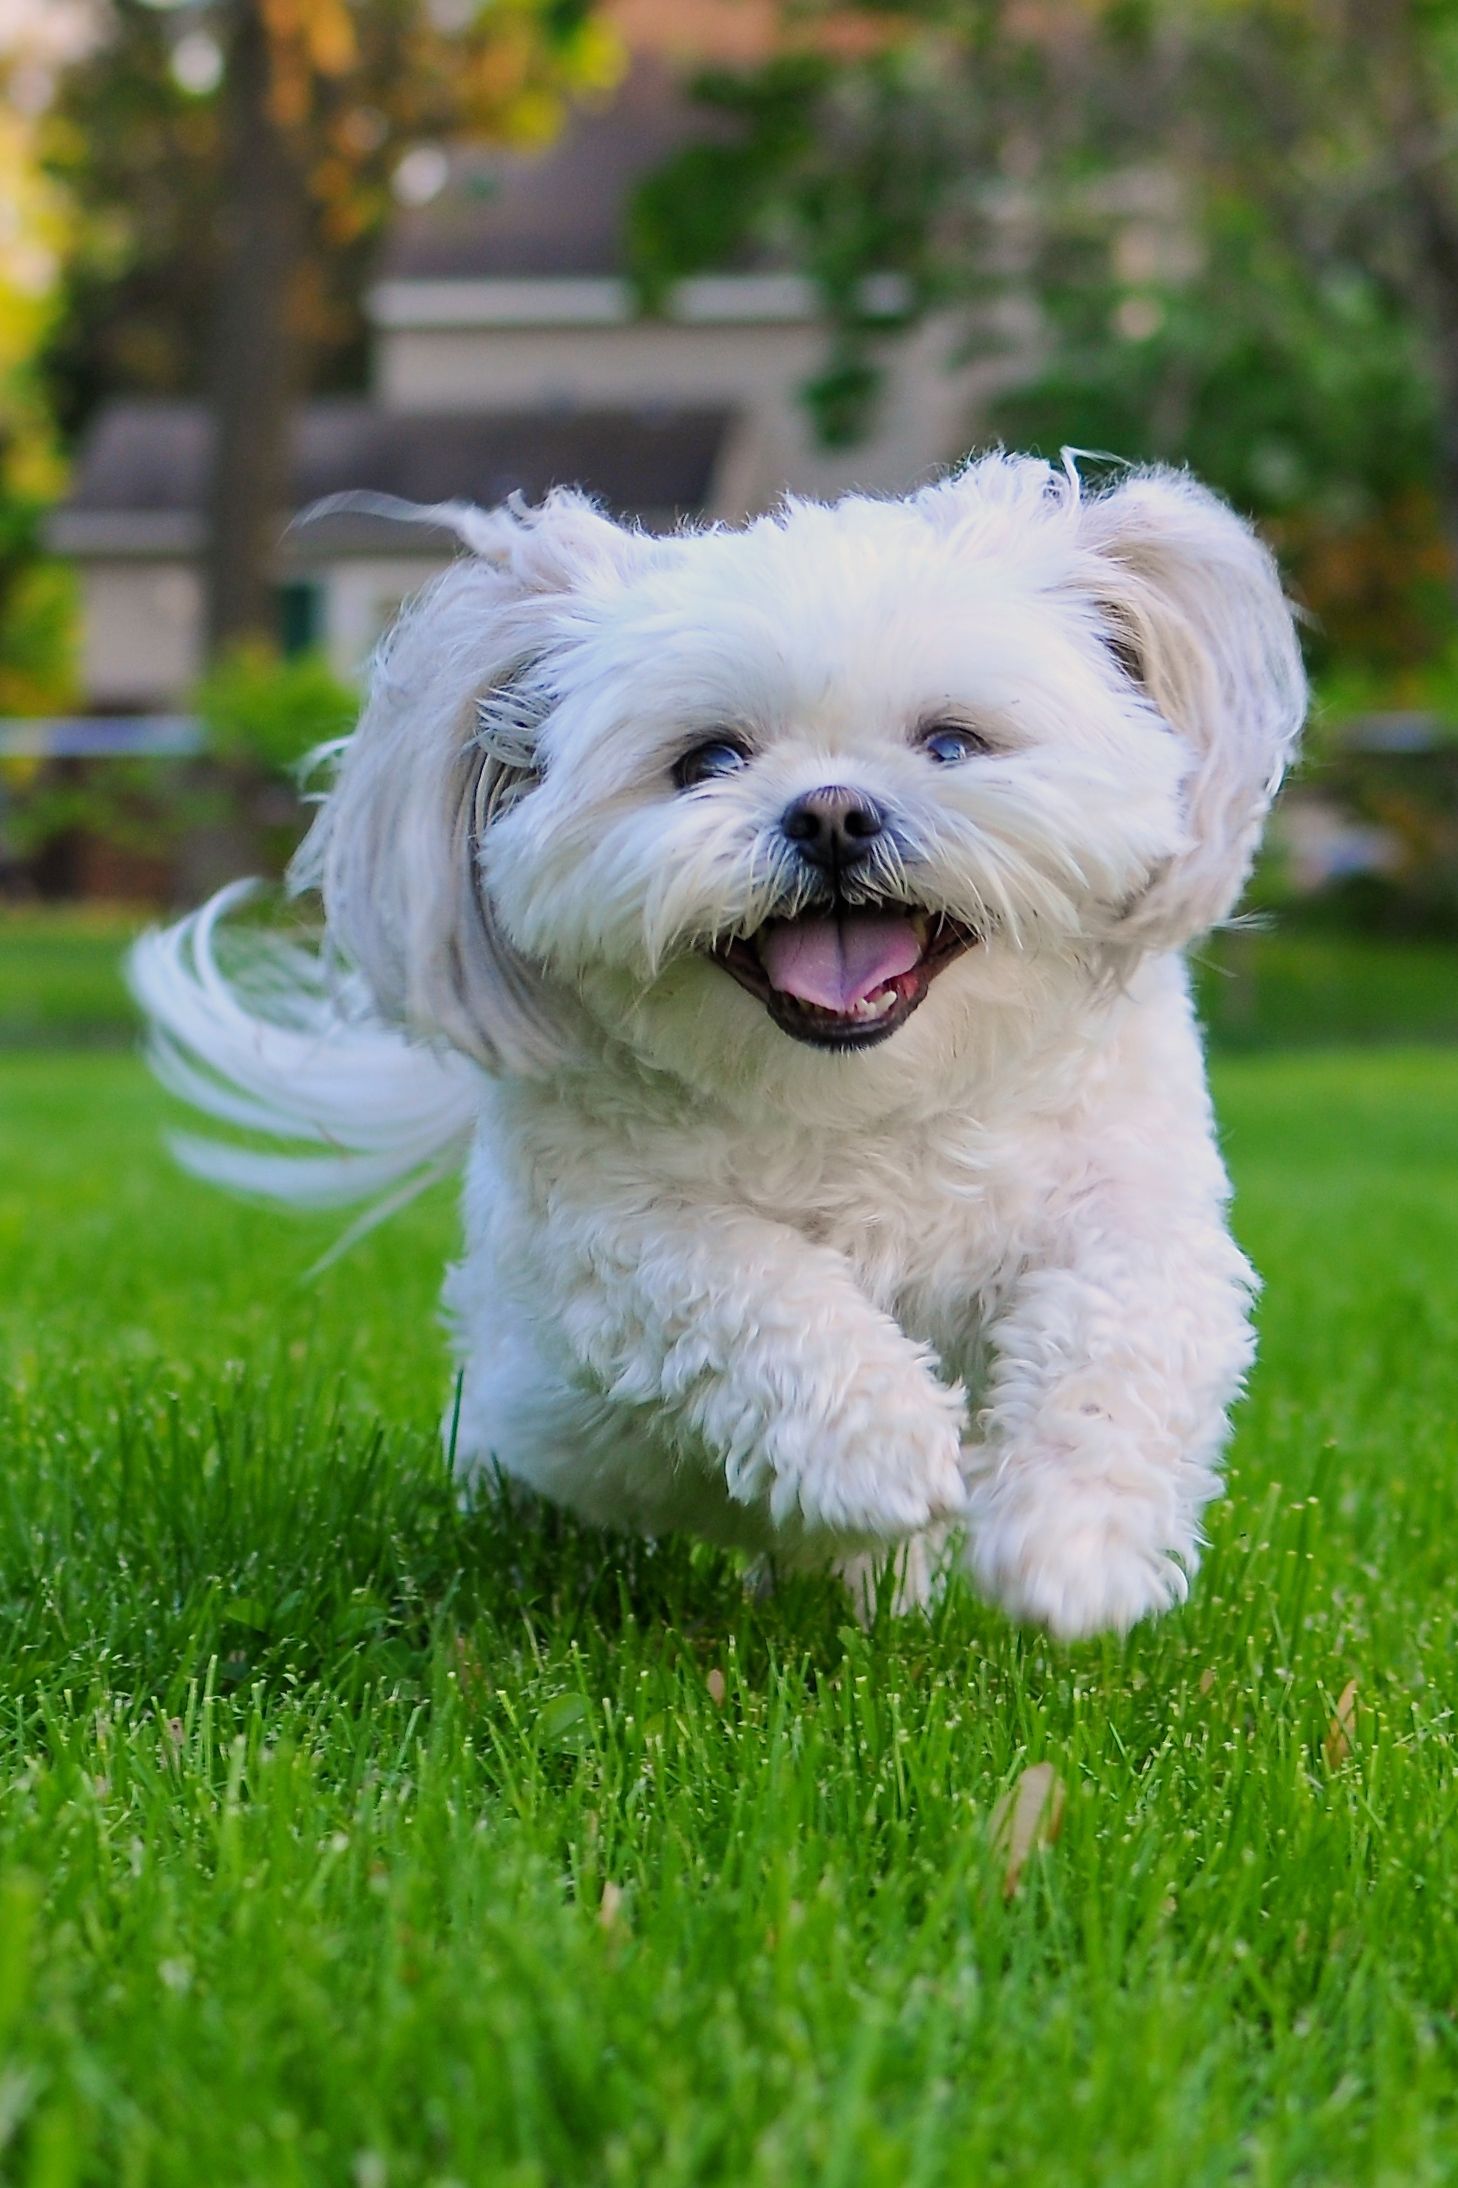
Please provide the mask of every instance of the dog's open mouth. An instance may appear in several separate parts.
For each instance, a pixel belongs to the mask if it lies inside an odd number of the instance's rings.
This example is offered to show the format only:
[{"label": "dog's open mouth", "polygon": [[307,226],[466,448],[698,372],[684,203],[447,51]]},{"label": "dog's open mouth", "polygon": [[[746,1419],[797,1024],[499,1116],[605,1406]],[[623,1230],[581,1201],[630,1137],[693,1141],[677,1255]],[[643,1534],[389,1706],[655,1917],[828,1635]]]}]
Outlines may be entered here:
[{"label": "dog's open mouth", "polygon": [[958,922],[909,907],[882,905],[814,910],[786,920],[770,920],[749,937],[732,939],[714,948],[714,959],[765,1006],[777,1026],[795,1039],[829,1049],[865,1048],[886,1039],[920,1006],[937,974],[979,940],[975,932]]}]

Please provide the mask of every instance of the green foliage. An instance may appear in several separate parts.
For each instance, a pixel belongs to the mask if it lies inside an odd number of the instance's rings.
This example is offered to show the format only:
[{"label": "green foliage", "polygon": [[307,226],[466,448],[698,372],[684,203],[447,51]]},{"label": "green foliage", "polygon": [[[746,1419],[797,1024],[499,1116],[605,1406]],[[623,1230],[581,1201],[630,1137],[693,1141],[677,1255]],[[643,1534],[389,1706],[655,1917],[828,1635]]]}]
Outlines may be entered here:
[{"label": "green foliage", "polygon": [[[364,293],[386,224],[397,209],[392,184],[401,158],[413,146],[475,136],[498,142],[542,142],[560,126],[569,98],[609,91],[622,68],[619,43],[590,0],[475,0],[441,8],[421,0],[276,0],[266,9],[280,98],[295,119],[307,199],[301,223],[307,246],[293,285],[291,316],[310,384],[358,387],[365,372]],[[76,431],[107,391],[194,392],[208,383],[210,337],[223,254],[223,84],[180,80],[173,61],[182,38],[213,38],[224,49],[243,0],[215,0],[206,8],[158,6],[151,0],[113,0],[99,17],[103,37],[65,73],[50,133],[50,162],[80,212],[80,228],[66,268],[63,311],[45,350],[52,397],[68,433]]]},{"label": "green foliage", "polygon": [[1186,462],[1245,507],[1276,517],[1325,515],[1344,523],[1377,515],[1403,491],[1430,479],[1437,422],[1435,392],[1424,376],[1420,338],[1389,294],[1358,265],[1334,260],[1313,268],[1245,199],[1233,198],[1207,206],[1201,275],[1120,280],[1108,260],[1106,234],[1068,241],[1043,296],[1052,339],[1048,369],[1013,387],[997,404],[998,423],[1018,446],[1107,448],[1129,459]]},{"label": "green foliage", "polygon": [[[1438,539],[1432,480],[1439,411],[1415,330],[1378,286],[1355,267],[1309,267],[1276,234],[1255,232],[1249,208],[1235,207],[1226,228],[1211,228],[1206,279],[1127,288],[1095,272],[1048,286],[1046,321],[1054,331],[1045,369],[1013,384],[991,407],[988,428],[1007,443],[1055,456],[1063,447],[1116,452],[1127,460],[1185,463],[1265,523],[1290,570],[1294,591],[1307,610],[1303,636],[1314,668],[1370,676],[1377,705],[1398,705],[1403,681],[1448,637],[1454,609],[1451,573]],[[1414,513],[1409,540],[1397,514],[1405,505]]]},{"label": "green foliage", "polygon": [[726,132],[686,144],[640,185],[628,209],[627,245],[643,305],[650,310],[662,309],[675,282],[705,268],[721,268],[739,262],[774,205],[786,169],[814,155],[814,104],[832,74],[830,64],[818,56],[779,56],[752,80],[721,70],[703,72],[693,83],[693,95]]},{"label": "green foliage", "polygon": [[1393,936],[1458,936],[1458,642],[1451,639],[1437,651],[1394,668],[1357,660],[1340,662],[1317,679],[1302,771],[1312,790],[1348,816],[1380,832],[1388,851],[1382,869],[1355,874],[1328,886],[1308,912],[1361,934]]},{"label": "green foliage", "polygon": [[1361,653],[1390,671],[1443,645],[1451,622],[1458,486],[1458,195],[1446,160],[1394,157],[1394,140],[1446,142],[1458,112],[1458,62],[1450,10],[1389,10],[1370,39],[1336,0],[1205,0],[1027,10],[1003,0],[913,0],[881,13],[845,1],[813,11],[832,35],[812,60],[763,64],[705,88],[726,139],[649,183],[634,220],[647,291],[660,299],[667,279],[755,246],[786,256],[816,280],[828,320],[826,367],[806,395],[828,439],[861,433],[873,414],[885,332],[863,324],[860,303],[877,274],[904,275],[902,324],[936,305],[961,314],[968,358],[1006,363],[1002,390],[968,430],[1055,454],[1063,447],[1188,463],[1269,525],[1309,606],[1315,660]]},{"label": "green foliage", "polygon": [[[778,55],[752,74],[706,71],[693,87],[719,132],[687,146],[640,186],[630,207],[626,241],[644,308],[662,309],[675,282],[697,270],[791,252],[820,295],[833,334],[830,356],[802,391],[828,444],[858,439],[870,421],[880,380],[876,361],[881,340],[911,322],[932,298],[938,273],[931,244],[933,214],[952,181],[951,141],[928,115],[936,74],[919,46],[894,44],[867,57],[852,74],[815,51]],[[844,186],[847,166],[854,169],[854,188]]]},{"label": "green foliage", "polygon": [[205,735],[201,760],[108,758],[61,770],[35,761],[0,763],[0,787],[6,795],[6,838],[20,854],[33,857],[63,837],[84,837],[145,860],[155,869],[155,887],[165,895],[173,866],[191,848],[211,844],[199,876],[204,885],[247,872],[280,873],[296,845],[303,814],[296,777],[312,752],[349,733],[358,712],[358,694],[335,676],[322,656],[307,654],[283,660],[264,650],[242,649],[222,659],[202,680],[192,698]]},{"label": "green foliage", "polygon": [[1458,743],[1458,640],[1450,638],[1444,646],[1423,658],[1406,663],[1399,672],[1361,660],[1337,662],[1320,677],[1315,688],[1312,722],[1306,741],[1318,758],[1334,758],[1346,748],[1352,728],[1368,718],[1396,711],[1422,716],[1424,733],[1440,746]]},{"label": "green foliage", "polygon": [[41,355],[50,397],[69,438],[106,394],[120,388],[163,394],[189,393],[201,385],[215,272],[220,140],[216,97],[194,97],[175,79],[170,61],[183,14],[194,32],[203,27],[194,12],[149,7],[144,0],[116,0],[105,16],[106,38],[79,57],[64,75],[45,135],[48,164],[76,210],[75,228],[65,260],[58,308]]},{"label": "green foliage", "polygon": [[[310,1286],[294,1282],[333,1228],[231,1203],[173,1175],[157,1142],[158,1097],[129,1058],[9,1058],[0,1206],[0,1338],[6,1466],[0,1542],[0,2002],[6,2175],[20,2182],[514,2188],[702,2188],[703,2183],[1130,2188],[1438,2188],[1458,2177],[1450,2008],[1458,1981],[1454,1804],[1458,1361],[1458,1065],[1437,1052],[1232,1061],[1217,1082],[1242,1236],[1265,1275],[1261,1357],[1191,1606],[1127,1642],[1056,1650],[957,1594],[929,1621],[857,1630],[832,1586],[804,1580],[752,1599],[725,1558],[604,1536],[500,1498],[461,1515],[441,1467],[437,1421],[449,1378],[433,1297],[454,1227],[446,1195],[408,1213]],[[1007,1897],[994,1805],[1031,1762],[1048,1762],[1067,1790],[1062,1829]]]},{"label": "green foliage", "polygon": [[193,694],[193,706],[201,722],[208,751],[223,763],[277,777],[292,777],[315,749],[346,735],[354,725],[359,703],[357,691],[337,678],[321,654],[307,653],[283,659],[261,649],[243,648],[222,659],[210,669]]},{"label": "green foliage", "polygon": [[0,553],[0,716],[42,716],[62,711],[75,696],[76,581],[72,568],[49,559],[41,552],[32,513],[25,511],[23,523],[10,532],[14,543]]},{"label": "green foliage", "polygon": [[42,518],[61,481],[55,429],[38,360],[56,313],[56,273],[71,234],[67,203],[41,168],[41,129],[24,99],[11,98],[11,73],[23,76],[24,36],[11,36],[0,47],[0,716],[46,713],[64,704],[70,693],[73,597],[68,577],[43,554]]}]

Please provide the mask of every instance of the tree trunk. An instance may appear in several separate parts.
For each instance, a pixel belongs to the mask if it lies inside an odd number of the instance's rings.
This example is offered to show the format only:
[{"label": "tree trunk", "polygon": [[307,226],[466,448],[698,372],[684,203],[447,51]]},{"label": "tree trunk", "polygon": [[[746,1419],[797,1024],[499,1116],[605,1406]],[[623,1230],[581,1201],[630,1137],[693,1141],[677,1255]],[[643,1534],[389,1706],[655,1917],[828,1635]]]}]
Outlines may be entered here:
[{"label": "tree trunk", "polygon": [[1458,223],[1446,194],[1431,176],[1414,176],[1408,194],[1414,236],[1422,253],[1423,281],[1433,374],[1439,401],[1437,462],[1438,486],[1443,508],[1443,529],[1450,556],[1454,584],[1458,586]]},{"label": "tree trunk", "polygon": [[212,452],[207,511],[206,632],[209,654],[246,641],[276,642],[274,590],[278,537],[288,502],[291,413],[300,377],[294,295],[306,237],[305,187],[299,150],[274,109],[271,56],[261,0],[232,0],[224,89],[224,187],[211,377]]},{"label": "tree trunk", "polygon": [[1356,49],[1378,62],[1379,96],[1390,135],[1414,257],[1416,305],[1426,323],[1434,381],[1439,400],[1437,484],[1454,585],[1458,585],[1458,193],[1454,184],[1447,124],[1433,95],[1421,43],[1422,35],[1412,0],[1363,0],[1348,28]]}]

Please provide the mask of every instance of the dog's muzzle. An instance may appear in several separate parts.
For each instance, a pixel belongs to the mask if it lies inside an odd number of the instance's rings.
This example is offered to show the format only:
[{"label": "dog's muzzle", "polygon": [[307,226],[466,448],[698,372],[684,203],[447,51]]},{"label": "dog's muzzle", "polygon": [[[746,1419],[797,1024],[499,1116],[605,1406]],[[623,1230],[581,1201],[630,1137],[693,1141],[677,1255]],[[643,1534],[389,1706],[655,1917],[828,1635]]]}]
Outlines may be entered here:
[{"label": "dog's muzzle", "polygon": [[732,938],[712,948],[711,956],[763,1005],[778,1028],[795,1039],[825,1049],[860,1050],[883,1042],[921,1006],[936,976],[980,939],[963,923],[904,904],[878,902],[853,905],[840,901],[783,919],[771,919],[748,936]]}]

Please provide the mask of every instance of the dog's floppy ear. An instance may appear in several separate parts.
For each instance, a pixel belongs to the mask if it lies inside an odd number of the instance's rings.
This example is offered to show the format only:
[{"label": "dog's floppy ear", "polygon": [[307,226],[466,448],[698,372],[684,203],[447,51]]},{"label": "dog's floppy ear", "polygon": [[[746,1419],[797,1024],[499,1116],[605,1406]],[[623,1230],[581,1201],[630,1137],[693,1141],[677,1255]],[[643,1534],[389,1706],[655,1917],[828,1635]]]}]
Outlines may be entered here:
[{"label": "dog's floppy ear", "polygon": [[1272,557],[1249,526],[1213,494],[1185,474],[1156,469],[1138,472],[1079,503],[1079,588],[1090,592],[1116,658],[1188,749],[1190,764],[1184,787],[1188,843],[1125,911],[1117,936],[1145,948],[1185,943],[1230,913],[1249,871],[1263,820],[1293,750],[1306,708],[1306,684],[1293,622]]},{"label": "dog's floppy ear", "polygon": [[501,934],[479,872],[483,832],[534,782],[536,735],[553,702],[550,656],[575,593],[608,582],[650,543],[613,525],[580,496],[555,492],[539,509],[484,511],[456,503],[423,509],[370,497],[371,512],[448,526],[472,550],[441,575],[402,616],[377,655],[361,722],[337,755],[337,772],[290,878],[295,887],[322,891],[330,937],[362,972],[379,1011],[424,1038],[443,1038],[490,1069],[529,1073],[549,1069],[571,1043],[572,1005]]}]

